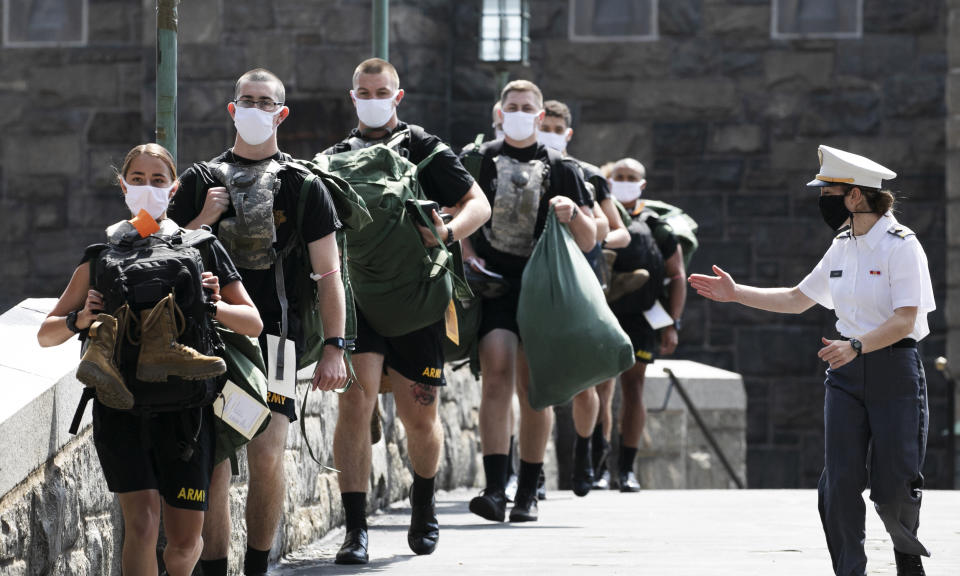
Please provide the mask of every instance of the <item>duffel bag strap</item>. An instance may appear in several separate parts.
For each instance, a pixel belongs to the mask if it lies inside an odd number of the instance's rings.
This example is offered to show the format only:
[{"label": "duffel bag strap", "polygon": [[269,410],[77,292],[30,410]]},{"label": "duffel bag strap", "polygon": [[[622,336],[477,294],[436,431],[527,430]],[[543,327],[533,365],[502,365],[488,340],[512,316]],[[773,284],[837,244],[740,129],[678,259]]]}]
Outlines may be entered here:
[{"label": "duffel bag strap", "polygon": [[69,433],[72,435],[76,435],[79,429],[80,424],[87,405],[95,396],[95,389],[91,387],[85,387],[82,393],[69,429]]}]

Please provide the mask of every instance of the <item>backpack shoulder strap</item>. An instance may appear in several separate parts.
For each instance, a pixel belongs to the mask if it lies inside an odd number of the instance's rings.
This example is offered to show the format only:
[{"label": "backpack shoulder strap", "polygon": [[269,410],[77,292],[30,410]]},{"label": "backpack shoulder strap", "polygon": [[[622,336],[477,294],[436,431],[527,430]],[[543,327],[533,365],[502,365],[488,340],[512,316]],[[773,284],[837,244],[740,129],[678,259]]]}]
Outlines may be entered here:
[{"label": "backpack shoulder strap", "polygon": [[95,398],[95,389],[91,387],[85,387],[82,393],[69,428],[69,433],[72,435],[76,435],[79,429],[80,424],[87,405],[91,399]]}]

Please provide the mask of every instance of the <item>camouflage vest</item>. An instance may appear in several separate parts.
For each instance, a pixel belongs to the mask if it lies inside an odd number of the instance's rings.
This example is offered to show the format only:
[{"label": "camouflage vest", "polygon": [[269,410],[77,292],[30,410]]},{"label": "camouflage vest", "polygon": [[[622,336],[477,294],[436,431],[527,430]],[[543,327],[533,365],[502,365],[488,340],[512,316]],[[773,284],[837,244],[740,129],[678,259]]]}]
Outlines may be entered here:
[{"label": "camouflage vest", "polygon": [[487,240],[493,248],[501,252],[517,256],[526,257],[531,255],[536,243],[534,233],[541,199],[549,188],[549,165],[538,158],[527,162],[521,162],[511,157],[501,154],[492,159],[496,168],[496,176],[492,183],[492,188],[496,191],[490,226],[482,229]]},{"label": "camouflage vest", "polygon": [[248,165],[241,165],[222,162],[208,164],[228,191],[237,216],[220,219],[217,235],[235,265],[240,268],[255,270],[269,269],[277,260],[277,254],[273,246],[276,241],[276,229],[273,212],[274,200],[279,191],[281,184],[278,174],[283,166],[272,158],[265,161]]}]

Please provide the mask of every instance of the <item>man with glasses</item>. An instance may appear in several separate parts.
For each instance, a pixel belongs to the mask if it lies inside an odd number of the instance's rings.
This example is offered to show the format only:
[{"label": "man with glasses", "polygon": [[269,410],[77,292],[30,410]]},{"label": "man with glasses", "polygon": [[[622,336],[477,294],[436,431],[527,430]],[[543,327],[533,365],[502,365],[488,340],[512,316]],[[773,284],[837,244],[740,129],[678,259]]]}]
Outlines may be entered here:
[{"label": "man with glasses", "polygon": [[[238,131],[233,147],[209,162],[197,163],[183,173],[178,193],[168,215],[189,230],[209,225],[230,253],[260,313],[264,328],[259,340],[271,378],[268,403],[273,415],[267,429],[247,445],[249,476],[246,513],[248,539],[243,572],[249,576],[265,574],[284,499],[283,453],[289,424],[297,419],[292,373],[297,363],[287,355],[294,347],[298,353],[303,339],[297,318],[299,307],[310,302],[298,302],[292,288],[298,275],[311,273],[317,278],[320,310],[327,338],[325,352],[314,373],[314,387],[326,390],[343,387],[347,379],[343,359],[345,310],[343,286],[337,271],[339,262],[334,233],[340,226],[331,197],[317,178],[307,191],[301,235],[309,254],[312,270],[301,270],[298,256],[282,257],[289,243],[294,242],[299,196],[306,174],[286,164],[291,158],[277,147],[277,128],[291,113],[283,104],[286,92],[280,79],[265,69],[256,69],[243,74],[236,83],[234,100],[226,106]],[[226,459],[215,467],[210,489],[210,501],[203,528],[204,547],[200,563],[206,576],[223,576],[227,574],[230,533],[229,483],[231,466]]]}]

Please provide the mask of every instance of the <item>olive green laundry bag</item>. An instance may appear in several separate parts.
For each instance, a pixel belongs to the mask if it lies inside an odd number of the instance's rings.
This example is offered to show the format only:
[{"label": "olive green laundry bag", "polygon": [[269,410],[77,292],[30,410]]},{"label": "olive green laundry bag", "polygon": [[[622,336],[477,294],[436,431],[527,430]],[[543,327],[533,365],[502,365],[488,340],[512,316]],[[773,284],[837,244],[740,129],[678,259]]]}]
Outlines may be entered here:
[{"label": "olive green laundry bag", "polygon": [[567,402],[581,391],[620,374],[634,365],[634,356],[631,342],[607,304],[601,287],[592,269],[567,228],[559,223],[551,209],[543,232],[523,272],[517,317],[519,329],[530,372],[528,395],[531,406],[537,410]]}]

